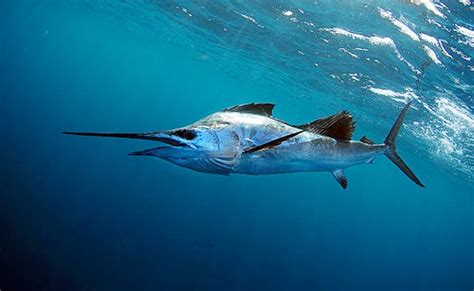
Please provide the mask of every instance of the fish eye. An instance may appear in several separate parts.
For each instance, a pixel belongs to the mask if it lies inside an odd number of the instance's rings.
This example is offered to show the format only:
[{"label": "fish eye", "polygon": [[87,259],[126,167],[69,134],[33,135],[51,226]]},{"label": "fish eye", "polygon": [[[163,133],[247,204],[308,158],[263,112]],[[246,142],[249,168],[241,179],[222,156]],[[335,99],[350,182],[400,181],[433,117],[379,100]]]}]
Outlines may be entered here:
[{"label": "fish eye", "polygon": [[173,133],[174,135],[178,136],[187,140],[191,140],[195,138],[196,137],[196,133],[194,131],[190,130],[182,129],[184,130],[178,130]]}]

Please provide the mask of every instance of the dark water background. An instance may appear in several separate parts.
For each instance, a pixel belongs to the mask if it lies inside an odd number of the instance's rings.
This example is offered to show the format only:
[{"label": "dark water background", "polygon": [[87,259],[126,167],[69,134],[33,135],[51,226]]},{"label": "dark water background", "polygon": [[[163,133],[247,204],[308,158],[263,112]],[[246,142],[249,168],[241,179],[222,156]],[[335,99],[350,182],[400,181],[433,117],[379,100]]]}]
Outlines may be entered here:
[{"label": "dark water background", "polygon": [[[4,1],[0,5],[0,261],[0,290],[472,290],[474,286],[474,193],[473,38],[473,6],[465,1],[329,1]],[[275,116],[297,124],[346,109],[357,119],[356,138],[365,135],[382,142],[403,103],[410,99],[416,100],[399,139],[399,152],[428,188],[418,188],[383,156],[372,165],[347,169],[349,188],[343,191],[328,172],[255,177],[237,176],[224,177],[195,173],[153,158],[130,158],[126,153],[155,145],[148,142],[76,138],[59,134],[64,130],[115,131],[148,131],[179,127],[228,106],[255,101],[276,103]]]}]

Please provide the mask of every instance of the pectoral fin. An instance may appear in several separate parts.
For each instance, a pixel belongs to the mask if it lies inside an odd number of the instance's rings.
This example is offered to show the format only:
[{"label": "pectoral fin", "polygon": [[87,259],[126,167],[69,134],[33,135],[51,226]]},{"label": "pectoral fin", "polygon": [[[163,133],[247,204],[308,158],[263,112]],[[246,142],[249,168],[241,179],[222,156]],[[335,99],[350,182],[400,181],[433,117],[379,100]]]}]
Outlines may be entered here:
[{"label": "pectoral fin", "polygon": [[332,172],[332,173],[335,178],[344,189],[346,189],[348,184],[347,178],[346,178],[344,173],[342,169],[338,169],[333,171]]},{"label": "pectoral fin", "polygon": [[303,130],[301,130],[287,135],[273,140],[264,144],[249,148],[243,151],[243,153],[250,153],[266,149],[272,148],[278,145],[303,132],[305,131]]}]

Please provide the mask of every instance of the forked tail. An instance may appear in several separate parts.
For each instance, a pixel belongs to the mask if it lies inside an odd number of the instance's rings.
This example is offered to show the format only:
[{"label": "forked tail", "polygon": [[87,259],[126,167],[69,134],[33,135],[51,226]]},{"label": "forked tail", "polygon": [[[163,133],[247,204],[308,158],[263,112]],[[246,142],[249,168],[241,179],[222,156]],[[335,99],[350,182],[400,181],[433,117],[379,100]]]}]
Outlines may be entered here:
[{"label": "forked tail", "polygon": [[396,146],[395,141],[408,110],[410,107],[411,102],[408,103],[403,109],[396,120],[384,142],[387,147],[385,154],[388,158],[414,182],[420,186],[425,187],[411,170],[405,163],[398,154],[396,150]]}]

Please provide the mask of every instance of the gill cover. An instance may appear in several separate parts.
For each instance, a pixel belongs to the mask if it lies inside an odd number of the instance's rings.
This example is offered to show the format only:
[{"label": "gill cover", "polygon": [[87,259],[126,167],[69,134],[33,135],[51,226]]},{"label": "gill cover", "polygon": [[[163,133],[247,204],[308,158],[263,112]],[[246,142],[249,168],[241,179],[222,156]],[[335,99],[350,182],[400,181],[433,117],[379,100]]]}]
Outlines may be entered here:
[{"label": "gill cover", "polygon": [[154,148],[130,153],[131,156],[149,156],[156,157],[167,160],[177,165],[185,167],[195,171],[208,173],[212,173],[224,175],[228,175],[236,165],[239,159],[237,152],[219,152],[197,149],[193,149],[186,147],[158,147]]}]

